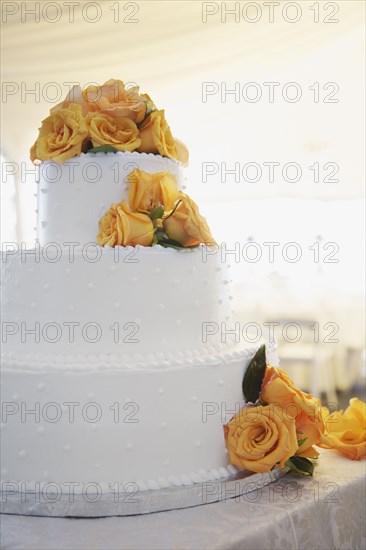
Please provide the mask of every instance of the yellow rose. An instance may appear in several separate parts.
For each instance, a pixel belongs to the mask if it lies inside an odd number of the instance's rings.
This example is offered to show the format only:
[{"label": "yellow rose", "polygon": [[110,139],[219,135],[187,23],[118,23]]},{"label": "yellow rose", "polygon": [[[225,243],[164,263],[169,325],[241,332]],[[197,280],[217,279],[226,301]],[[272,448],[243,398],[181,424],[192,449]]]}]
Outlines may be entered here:
[{"label": "yellow rose", "polygon": [[275,404],[284,408],[287,414],[295,417],[303,411],[308,417],[322,425],[321,406],[320,401],[310,394],[304,393],[295,386],[293,382],[288,376],[286,372],[279,368],[272,367],[267,365],[266,370],[261,389],[260,396],[261,403]]},{"label": "yellow rose", "polygon": [[111,247],[118,246],[134,246],[138,245],[147,246],[151,246],[153,241],[154,231],[153,223],[147,215],[131,211],[126,201],[122,201],[118,204],[112,204],[110,208],[102,217],[99,222],[99,232],[97,238],[97,242],[102,246],[107,245]]},{"label": "yellow rose", "polygon": [[175,240],[183,246],[194,246],[201,243],[209,245],[216,244],[205,219],[200,215],[198,207],[194,201],[187,195],[180,192],[178,198],[181,202],[173,213],[164,220],[163,225],[165,231],[170,239]]},{"label": "yellow rose", "polygon": [[140,127],[140,132],[141,144],[138,149],[139,152],[152,153],[176,159],[178,158],[177,153],[176,144],[171,132],[170,128],[165,118],[164,111],[155,110],[150,115],[143,123]]},{"label": "yellow rose", "polygon": [[121,80],[115,80],[111,79],[101,86],[89,86],[83,93],[83,99],[88,105],[89,111],[99,111],[113,117],[125,117],[130,119],[137,124],[143,121],[146,115],[155,109],[155,105],[147,94],[139,94],[139,86],[132,86],[127,89]]},{"label": "yellow rose", "polygon": [[94,113],[88,113],[85,119],[88,126],[89,135],[94,147],[107,144],[113,146],[119,151],[133,151],[140,145],[141,141],[138,136],[138,129],[135,123],[127,117],[112,117],[100,112],[96,112]]},{"label": "yellow rose", "polygon": [[278,462],[283,469],[287,460],[296,453],[298,447],[295,424],[294,420],[287,417],[279,406],[258,406],[256,407],[245,407],[224,426],[225,441],[229,456],[229,462],[239,468],[243,468],[253,472],[261,473],[269,472]]},{"label": "yellow rose", "polygon": [[59,163],[61,163],[75,156],[80,155],[83,144],[88,135],[86,123],[80,106],[76,104],[70,104],[68,108],[56,111],[42,121],[42,125],[39,131],[39,135],[35,143],[30,150],[30,157],[33,162],[37,159],[43,161],[51,159]]},{"label": "yellow rose", "polygon": [[366,404],[357,398],[352,398],[346,411],[338,411],[331,413],[326,409],[324,414],[325,432],[321,440],[320,446],[326,448],[331,448],[335,449],[350,459],[357,460],[366,456]]},{"label": "yellow rose", "polygon": [[129,195],[129,204],[132,209],[144,212],[152,212],[157,206],[161,205],[168,211],[173,209],[178,197],[178,184],[176,178],[169,172],[149,173],[135,169],[129,174],[128,179],[130,184]]}]

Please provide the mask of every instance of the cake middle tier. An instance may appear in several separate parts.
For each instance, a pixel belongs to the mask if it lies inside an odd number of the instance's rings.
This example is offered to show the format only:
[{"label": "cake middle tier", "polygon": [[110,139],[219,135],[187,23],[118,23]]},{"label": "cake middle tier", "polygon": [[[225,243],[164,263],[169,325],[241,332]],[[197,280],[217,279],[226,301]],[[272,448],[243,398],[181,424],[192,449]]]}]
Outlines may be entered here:
[{"label": "cake middle tier", "polygon": [[231,308],[228,264],[220,263],[220,256],[204,246],[185,250],[165,249],[160,246],[101,248],[95,243],[81,249],[63,248],[54,246],[2,255],[3,303],[3,351],[10,354],[59,355],[59,360],[80,361],[78,354],[87,355],[107,354],[128,355],[135,361],[153,359],[152,354],[163,360],[167,354],[191,353],[195,356],[225,349],[226,345],[221,329],[222,322],[230,329]]}]

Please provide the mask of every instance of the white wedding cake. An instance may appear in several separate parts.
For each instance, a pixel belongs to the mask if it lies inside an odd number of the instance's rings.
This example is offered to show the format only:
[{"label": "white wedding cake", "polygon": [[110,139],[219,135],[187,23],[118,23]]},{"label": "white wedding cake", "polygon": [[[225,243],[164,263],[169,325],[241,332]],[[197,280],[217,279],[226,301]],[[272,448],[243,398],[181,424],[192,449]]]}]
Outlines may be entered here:
[{"label": "white wedding cake", "polygon": [[146,129],[156,109],[148,96],[138,96],[146,111],[124,108],[123,114],[101,109],[85,113],[85,94],[61,105],[44,122],[31,156],[39,161],[37,244],[33,250],[9,250],[2,255],[2,388],[3,410],[2,452],[2,481],[29,488],[50,485],[82,492],[87,483],[91,490],[111,491],[132,485],[140,490],[179,486],[221,478],[236,471],[228,462],[222,425],[243,406],[242,383],[244,371],[256,348],[234,343],[229,331],[233,328],[229,265],[222,262],[206,223],[185,191],[182,158],[183,145],[173,139],[162,119],[155,124],[150,147]]}]

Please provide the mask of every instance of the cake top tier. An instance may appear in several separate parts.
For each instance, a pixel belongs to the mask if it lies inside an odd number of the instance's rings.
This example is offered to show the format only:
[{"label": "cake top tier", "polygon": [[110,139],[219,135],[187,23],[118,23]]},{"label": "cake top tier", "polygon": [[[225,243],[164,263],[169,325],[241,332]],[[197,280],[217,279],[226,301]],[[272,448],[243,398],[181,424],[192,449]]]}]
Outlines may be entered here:
[{"label": "cake top tier", "polygon": [[41,247],[51,242],[56,242],[61,244],[69,242],[78,242],[83,245],[97,240],[99,221],[112,205],[128,200],[131,174],[136,170],[143,173],[163,175],[169,172],[176,180],[178,190],[184,191],[185,183],[182,166],[179,162],[158,155],[133,152],[118,153],[88,153],[69,160],[61,165],[53,161],[45,161],[40,164],[38,178],[37,209],[38,213],[37,234]]},{"label": "cake top tier", "polygon": [[58,163],[63,163],[69,159],[91,150],[151,153],[178,160],[185,164],[188,164],[188,151],[184,144],[173,136],[163,110],[157,108],[153,100],[146,94],[141,94],[138,86],[127,86],[120,80],[111,79],[101,86],[95,85],[82,89],[79,85],[72,88],[63,102],[51,109],[50,115],[42,121],[38,136],[30,152],[32,161],[43,161],[51,159]]},{"label": "cake top tier", "polygon": [[173,137],[163,110],[159,110],[148,94],[140,94],[138,86],[127,87],[121,80],[110,80],[101,86],[90,86],[83,91],[78,85],[73,87],[64,101],[52,109],[49,116],[43,120],[38,137],[31,149],[32,162],[40,161],[39,174],[37,235],[42,247],[49,243],[84,245],[96,241],[102,246],[152,246],[157,244],[178,248],[192,247],[215,243],[206,222],[200,214],[197,206],[185,192],[182,165],[188,163],[188,152],[183,143]]}]

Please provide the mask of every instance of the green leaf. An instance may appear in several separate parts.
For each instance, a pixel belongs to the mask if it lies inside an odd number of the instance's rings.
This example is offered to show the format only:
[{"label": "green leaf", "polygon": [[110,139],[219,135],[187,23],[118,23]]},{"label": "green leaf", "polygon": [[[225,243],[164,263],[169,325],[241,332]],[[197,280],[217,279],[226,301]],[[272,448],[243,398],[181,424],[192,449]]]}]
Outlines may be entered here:
[{"label": "green leaf", "polygon": [[184,246],[180,243],[174,240],[169,238],[162,228],[157,228],[155,231],[154,237],[153,244],[158,244],[162,246],[167,248],[184,249],[189,249],[198,247],[200,245]]},{"label": "green leaf", "polygon": [[285,464],[290,470],[296,474],[304,476],[313,476],[314,467],[313,463],[308,459],[304,457],[292,456],[287,460]]},{"label": "green leaf", "polygon": [[254,403],[258,400],[266,368],[266,358],[265,345],[262,345],[256,353],[250,362],[248,367],[245,373],[242,384],[242,388],[245,400]]},{"label": "green leaf", "polygon": [[118,150],[114,147],[110,145],[102,145],[93,148],[88,151],[88,153],[92,153],[105,152],[105,153],[110,152],[118,152]]},{"label": "green leaf", "polygon": [[151,220],[154,220],[160,218],[164,215],[164,208],[162,205],[158,205],[153,211],[148,214]]}]

